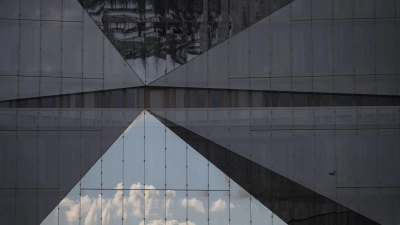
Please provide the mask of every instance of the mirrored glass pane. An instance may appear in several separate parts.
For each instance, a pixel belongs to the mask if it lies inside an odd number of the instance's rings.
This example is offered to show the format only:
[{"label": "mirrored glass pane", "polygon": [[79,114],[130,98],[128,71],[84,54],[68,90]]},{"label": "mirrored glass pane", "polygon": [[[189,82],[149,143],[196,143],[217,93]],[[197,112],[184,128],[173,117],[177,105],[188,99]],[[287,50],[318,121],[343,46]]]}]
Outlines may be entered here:
[{"label": "mirrored glass pane", "polygon": [[332,1],[330,0],[312,0],[312,18],[315,19],[328,19],[332,18]]},{"label": "mirrored glass pane", "polygon": [[209,224],[208,217],[209,213],[209,209],[208,208],[209,203],[208,191],[189,191],[188,190],[187,197],[183,199],[180,204],[187,205],[187,215],[188,221],[190,221],[196,224],[197,225],[205,225]]},{"label": "mirrored glass pane", "polygon": [[342,187],[351,186],[353,187],[357,185],[357,150],[355,141],[357,137],[355,131],[350,131],[336,130],[336,140],[337,162],[337,185]]},{"label": "mirrored glass pane", "polygon": [[39,132],[38,141],[38,183],[39,187],[48,188],[54,188],[58,187],[59,175],[58,169],[59,167],[59,149],[60,147],[59,132]]},{"label": "mirrored glass pane", "polygon": [[19,17],[19,1],[2,1],[0,4],[0,14],[1,14],[3,18],[16,19],[20,18]]},{"label": "mirrored glass pane", "polygon": [[[80,217],[79,215],[80,224],[88,224],[101,225],[102,223],[102,207],[106,206],[102,204],[101,191],[99,190],[81,190],[80,205]],[[110,218],[105,217],[104,220],[106,221]]]},{"label": "mirrored glass pane", "polygon": [[62,20],[65,21],[83,21],[83,9],[81,5],[80,5],[78,1],[64,0],[61,2],[63,3],[62,10]]},{"label": "mirrored glass pane", "polygon": [[41,0],[41,19],[44,20],[61,20],[62,12],[62,0]]},{"label": "mirrored glass pane", "polygon": [[210,191],[209,194],[209,223],[210,225],[229,224],[229,213],[231,209],[232,207],[233,209],[233,203],[230,203],[229,198],[229,191]]},{"label": "mirrored glass pane", "polygon": [[33,76],[39,76],[40,72],[40,21],[20,21],[20,45],[19,60],[19,64],[20,74],[24,75]]},{"label": "mirrored glass pane", "polygon": [[[331,75],[333,73],[332,46],[332,21],[317,21],[312,23],[312,31],[313,53],[313,72],[315,76],[327,75]],[[321,2],[319,1],[313,1],[316,2]]]},{"label": "mirrored glass pane", "polygon": [[291,46],[290,33],[290,22],[272,22],[271,25],[271,76],[276,77],[286,76],[290,76],[291,60],[290,50]]},{"label": "mirrored glass pane", "polygon": [[31,221],[36,221],[37,219],[37,205],[38,201],[37,190],[31,189],[26,190],[20,189],[16,191],[16,197],[15,195],[16,203],[16,224],[28,224],[33,222]]},{"label": "mirrored glass pane", "polygon": [[20,4],[20,19],[24,19],[39,20],[40,18],[41,11],[40,10],[41,3],[40,0],[21,0],[19,6]]},{"label": "mirrored glass pane", "polygon": [[101,31],[98,27],[92,20],[89,15],[85,14],[84,16],[83,35],[83,78],[103,78],[103,54],[104,56],[103,49],[103,36]]},{"label": "mirrored glass pane", "polygon": [[357,131],[357,139],[358,173],[358,184],[363,186],[367,186],[374,187],[378,186],[378,174],[379,170],[378,161],[378,133],[375,131]]},{"label": "mirrored glass pane", "polygon": [[[250,48],[249,64],[250,72],[250,77],[269,77],[271,69],[270,56],[271,47],[270,46],[270,26],[269,19],[265,19],[250,27]],[[263,1],[259,1],[260,3]]]},{"label": "mirrored glass pane", "polygon": [[165,202],[166,196],[165,197],[166,191],[164,190],[156,190],[153,185],[146,185],[145,196],[145,201],[144,205],[145,209],[145,221],[144,221],[146,225],[149,221],[150,223],[152,222],[157,224],[164,225],[165,223],[166,213],[165,206],[166,206]]},{"label": "mirrored glass pane", "polygon": [[272,131],[272,156],[273,158],[272,167],[274,171],[288,178],[292,178],[293,174],[293,146],[292,131]]},{"label": "mirrored glass pane", "polygon": [[[122,190],[122,183],[119,183],[115,190],[102,190],[101,197],[101,212],[97,207],[93,214],[102,213],[99,215],[101,218],[101,224],[109,224],[122,225],[123,221],[123,215],[127,215],[128,211],[124,207],[123,201],[125,197],[131,197],[129,196],[123,196],[126,191]],[[100,203],[100,194],[96,200]],[[93,224],[98,224],[95,220]],[[135,197],[140,198],[140,195]],[[129,213],[133,213],[130,210]],[[129,200],[127,203],[130,204]],[[92,216],[92,214],[89,215]]]},{"label": "mirrored glass pane", "polygon": [[139,190],[143,188],[140,183],[130,186],[131,190],[124,190],[123,207],[123,216],[124,224],[140,224],[144,217],[145,203],[144,190]]},{"label": "mirrored glass pane", "polygon": [[166,131],[166,188],[171,189],[186,189],[186,183],[187,185],[186,176],[187,178],[186,171],[186,143],[177,136],[177,135],[167,128]]},{"label": "mirrored glass pane", "polygon": [[249,29],[246,29],[233,37],[229,39],[229,78],[242,78],[249,77]]},{"label": "mirrored glass pane", "polygon": [[[354,20],[354,37],[356,41],[355,44],[355,74],[374,74],[375,70],[375,47],[374,49],[375,43],[374,22],[370,20]],[[363,4],[365,3],[360,3]]]},{"label": "mirrored glass pane", "polygon": [[342,75],[349,75],[354,73],[354,34],[353,21],[349,20],[345,20],[341,21],[334,21],[333,25],[334,53],[334,70],[335,74]]},{"label": "mirrored glass pane", "polygon": [[166,127],[159,121],[154,117],[145,112],[145,127],[146,125],[145,134],[145,185],[152,185],[157,188],[164,189],[165,187],[165,153],[166,155],[165,146],[165,138],[166,134],[165,131]]},{"label": "mirrored glass pane", "polygon": [[124,164],[124,182],[125,188],[133,188],[133,186],[138,184],[144,184],[144,157],[145,151],[144,146],[145,142],[144,129],[144,114],[142,113],[134,121],[127,129],[124,133]]},{"label": "mirrored glass pane", "polygon": [[62,77],[82,77],[82,23],[74,22],[62,22],[62,50],[63,48],[62,55]]},{"label": "mirrored glass pane", "polygon": [[208,77],[209,83],[208,87],[211,88],[227,88],[228,86],[228,71],[229,67],[228,60],[228,42],[222,42],[222,43],[213,48],[208,51]]},{"label": "mirrored glass pane", "polygon": [[198,153],[198,152],[188,145],[187,156],[187,163],[188,167],[187,171],[188,187],[189,190],[207,190],[208,188],[208,162],[205,157],[204,157]]},{"label": "mirrored glass pane", "polygon": [[123,167],[124,151],[123,147],[125,137],[122,134],[111,146],[105,153],[102,157],[101,171],[102,179],[102,188],[108,189],[112,189],[123,185]]},{"label": "mirrored glass pane", "polygon": [[41,76],[50,76],[61,77],[61,22],[42,21],[41,24]]},{"label": "mirrored glass pane", "polygon": [[0,191],[0,203],[2,207],[0,212],[0,216],[4,218],[1,220],[5,223],[11,224],[15,224],[16,217],[16,213],[15,211],[16,205],[15,190],[5,189]]},{"label": "mirrored glass pane", "polygon": [[312,73],[312,51],[311,26],[311,22],[292,22],[291,26],[292,34],[292,76],[307,76]]},{"label": "mirrored glass pane", "polygon": [[38,137],[38,132],[34,131],[22,131],[17,133],[17,187],[26,188],[30,188],[37,187],[37,170],[38,164],[37,159]]},{"label": "mirrored glass pane", "polygon": [[354,9],[353,1],[343,0],[336,0],[332,2],[333,6],[333,18],[338,19],[348,18],[352,18],[353,16],[353,7]]},{"label": "mirrored glass pane", "polygon": [[294,167],[294,181],[311,189],[314,185],[314,156],[315,158],[314,151],[314,131],[293,131],[293,139],[294,145],[293,143]]},{"label": "mirrored glass pane", "polygon": [[[393,35],[395,28],[396,24],[395,20],[392,19],[388,20],[379,20],[375,23],[376,45],[376,74],[394,74],[396,71],[396,61],[395,57],[396,53],[396,48],[395,50],[396,43],[395,36]],[[387,2],[385,5],[389,5]]]},{"label": "mirrored glass pane", "polygon": [[16,177],[16,167],[17,145],[17,133],[14,131],[0,131],[0,154],[2,157],[0,161],[0,187],[3,188],[11,187],[15,187]]},{"label": "mirrored glass pane", "polygon": [[[0,48],[2,52],[0,56],[0,74],[5,75],[9,75],[18,74],[18,60],[19,54],[18,50],[19,46],[19,21],[15,20],[0,20]],[[7,2],[16,2],[14,1],[2,1],[2,3]],[[9,9],[7,7],[7,12]]]},{"label": "mirrored glass pane", "polygon": [[238,224],[236,225],[243,224],[249,224],[250,222],[251,217],[250,210],[250,194],[240,186],[234,181],[231,178],[230,183],[230,204],[232,204],[232,207],[230,207],[230,224]]}]

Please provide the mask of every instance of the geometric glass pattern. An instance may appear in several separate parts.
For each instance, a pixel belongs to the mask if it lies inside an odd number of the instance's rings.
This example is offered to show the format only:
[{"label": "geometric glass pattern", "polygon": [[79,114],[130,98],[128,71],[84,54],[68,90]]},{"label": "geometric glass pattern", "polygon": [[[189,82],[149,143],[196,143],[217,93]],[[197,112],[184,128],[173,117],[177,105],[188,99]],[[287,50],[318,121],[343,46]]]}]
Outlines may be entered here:
[{"label": "geometric glass pattern", "polygon": [[[43,225],[58,224],[135,224],[168,225],[197,224],[272,224],[285,225],[283,221],[220,170],[181,139],[161,122],[144,110],[86,174],[75,186],[41,224]],[[160,139],[164,142],[154,143],[153,139]]]}]

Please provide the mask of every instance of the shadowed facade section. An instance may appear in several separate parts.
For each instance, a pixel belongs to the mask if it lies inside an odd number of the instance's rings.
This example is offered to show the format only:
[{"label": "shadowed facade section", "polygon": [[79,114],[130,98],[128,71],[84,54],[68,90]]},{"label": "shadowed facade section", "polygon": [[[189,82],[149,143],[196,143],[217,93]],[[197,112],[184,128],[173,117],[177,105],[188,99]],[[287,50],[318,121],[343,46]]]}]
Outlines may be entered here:
[{"label": "shadowed facade section", "polygon": [[284,221],[289,224],[341,224],[379,224],[341,205],[294,182],[239,155],[182,127],[158,115],[152,113],[155,117],[163,123],[172,131],[227,175]]}]

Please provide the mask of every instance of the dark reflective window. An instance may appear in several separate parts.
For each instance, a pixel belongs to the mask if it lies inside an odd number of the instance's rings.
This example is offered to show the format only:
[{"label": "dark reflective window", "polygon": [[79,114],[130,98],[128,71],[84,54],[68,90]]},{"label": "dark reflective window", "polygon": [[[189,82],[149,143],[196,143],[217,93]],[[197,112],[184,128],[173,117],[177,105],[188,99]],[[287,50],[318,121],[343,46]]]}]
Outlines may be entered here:
[{"label": "dark reflective window", "polygon": [[363,96],[361,95],[357,95],[356,98],[356,105],[358,106],[362,106],[363,104]]},{"label": "dark reflective window", "polygon": [[185,108],[185,102],[186,96],[185,92],[186,93],[184,89],[176,89],[176,107],[179,108]]},{"label": "dark reflective window", "polygon": [[366,94],[363,98],[363,106],[375,106],[375,96],[367,95]]},{"label": "dark reflective window", "polygon": [[280,93],[279,100],[279,107],[290,107],[291,105],[291,94],[289,93]]},{"label": "dark reflective window", "polygon": [[306,101],[306,106],[311,107],[313,106],[313,94],[311,93],[307,93],[306,99],[307,103]]},{"label": "dark reflective window", "polygon": [[26,107],[29,108],[38,108],[39,106],[38,102],[39,103],[38,99],[28,99],[26,102]]},{"label": "dark reflective window", "polygon": [[378,105],[381,106],[390,106],[390,96],[379,96],[378,99]]},{"label": "dark reflective window", "polygon": [[103,101],[103,107],[106,108],[110,108],[110,100],[111,96],[109,95],[111,95],[110,91],[105,91],[103,97],[104,98]]},{"label": "dark reflective window", "polygon": [[249,107],[249,100],[248,93],[250,92],[244,91],[238,91],[238,107]]},{"label": "dark reflective window", "polygon": [[227,91],[223,91],[222,94],[222,107],[227,107],[225,108],[229,107],[229,91],[225,90]]},{"label": "dark reflective window", "polygon": [[230,94],[230,107],[237,107],[237,91],[231,91]]},{"label": "dark reflective window", "polygon": [[278,107],[279,106],[278,103],[278,93],[272,93],[272,107]]},{"label": "dark reflective window", "polygon": [[61,97],[60,96],[56,96],[55,98],[54,96],[54,107],[56,108],[60,108],[61,106]]},{"label": "dark reflective window", "polygon": [[264,97],[264,92],[258,91],[253,91],[251,97],[252,103],[252,107],[263,107],[264,105],[263,103],[265,102]]},{"label": "dark reflective window", "polygon": [[336,98],[336,102],[337,106],[352,106],[352,103],[353,99],[352,95],[337,95]]},{"label": "dark reflective window", "polygon": [[149,93],[149,99],[150,103],[149,107],[154,108],[163,108],[164,106],[164,90],[162,89],[158,89],[160,90],[150,90]]},{"label": "dark reflective window", "polygon": [[62,96],[61,98],[62,108],[69,108],[69,96]]},{"label": "dark reflective window", "polygon": [[54,107],[53,102],[53,98],[51,97],[45,97],[47,98],[42,98],[41,101],[41,107],[44,108],[52,108]]},{"label": "dark reflective window", "polygon": [[266,92],[265,95],[265,102],[264,100],[265,107],[270,107],[271,105],[271,93],[270,92]]},{"label": "dark reflective window", "polygon": [[138,100],[137,104],[138,103],[137,107],[140,108],[144,108],[144,90],[143,88],[139,88],[137,93],[138,95]]},{"label": "dark reflective window", "polygon": [[321,106],[321,98],[319,93],[315,93],[314,96],[314,106]]},{"label": "dark reflective window", "polygon": [[85,93],[84,96],[84,108],[94,108],[95,106],[95,93]]},{"label": "dark reflective window", "polygon": [[195,106],[195,90],[190,90],[189,93],[189,106],[190,108],[194,108]]},{"label": "dark reflective window", "polygon": [[196,97],[196,107],[199,108],[205,108],[207,105],[207,91],[205,90],[197,90],[196,93],[197,94]]},{"label": "dark reflective window", "polygon": [[81,95],[75,94],[77,95],[71,95],[70,98],[70,108],[80,108],[81,106]]},{"label": "dark reflective window", "polygon": [[171,108],[175,108],[175,89],[169,89],[168,92],[168,107]]},{"label": "dark reflective window", "polygon": [[210,102],[210,107],[215,108],[223,107],[222,102],[223,94],[222,96],[222,91],[216,90],[210,90],[210,98],[209,96]]},{"label": "dark reflective window", "polygon": [[304,94],[299,93],[295,93],[294,95],[293,93],[293,106],[296,107],[302,107],[306,106],[306,95]]},{"label": "dark reflective window", "polygon": [[125,107],[123,105],[123,90],[114,90],[113,92],[112,90],[111,98],[112,96],[111,107],[114,108],[121,108]]},{"label": "dark reflective window", "polygon": [[321,106],[332,106],[333,104],[333,96],[329,94],[321,94]]},{"label": "dark reflective window", "polygon": [[102,92],[99,92],[95,94],[96,102],[96,103],[95,107],[98,108],[102,108],[103,104],[103,101]]}]

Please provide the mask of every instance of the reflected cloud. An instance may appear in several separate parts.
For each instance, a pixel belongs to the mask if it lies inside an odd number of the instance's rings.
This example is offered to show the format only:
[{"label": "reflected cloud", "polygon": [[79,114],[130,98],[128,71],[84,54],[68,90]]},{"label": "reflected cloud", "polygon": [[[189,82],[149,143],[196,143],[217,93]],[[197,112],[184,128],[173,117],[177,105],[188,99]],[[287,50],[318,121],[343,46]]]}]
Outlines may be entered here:
[{"label": "reflected cloud", "polygon": [[221,212],[225,211],[225,210],[227,206],[226,202],[220,198],[217,201],[213,202],[211,207],[210,210],[212,212]]},{"label": "reflected cloud", "polygon": [[236,208],[234,207],[236,206],[232,203],[230,203],[230,209]]},{"label": "reflected cloud", "polygon": [[197,211],[201,213],[206,213],[205,209],[204,208],[203,203],[199,200],[198,200],[195,198],[189,199],[185,198],[181,200],[181,205],[182,207],[186,207],[186,205],[191,207],[195,209]]},{"label": "reflected cloud", "polygon": [[167,216],[171,214],[169,214],[169,209],[171,205],[172,203],[173,205],[173,201],[172,199],[175,195],[176,197],[176,192],[171,190],[167,190],[166,193],[166,214]]},{"label": "reflected cloud", "polygon": [[[181,222],[181,223],[176,220],[169,220],[165,222],[164,220],[151,220],[153,221],[149,221],[146,225],[196,225],[195,223],[190,221],[186,222]],[[141,221],[139,225],[145,225],[145,221]]]}]

